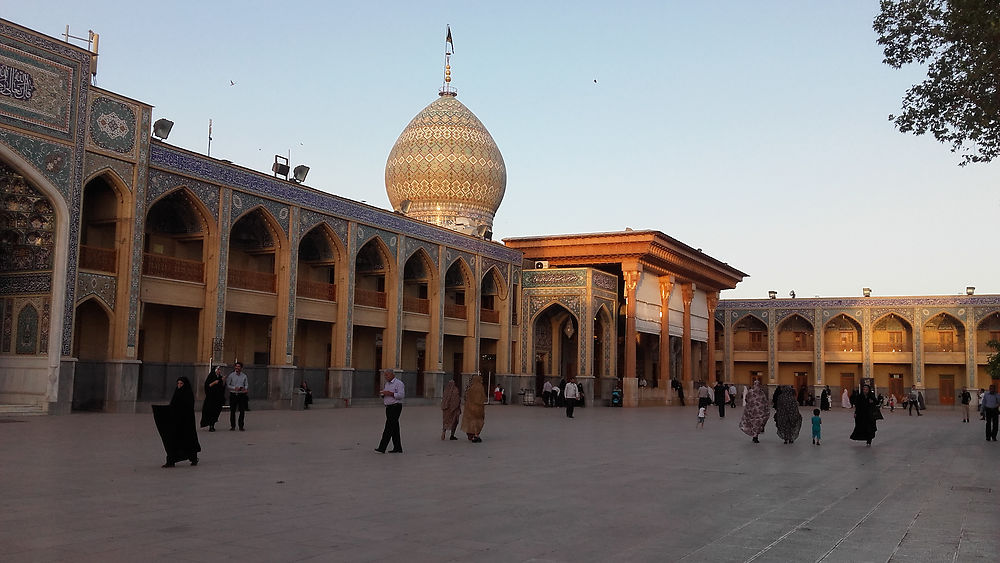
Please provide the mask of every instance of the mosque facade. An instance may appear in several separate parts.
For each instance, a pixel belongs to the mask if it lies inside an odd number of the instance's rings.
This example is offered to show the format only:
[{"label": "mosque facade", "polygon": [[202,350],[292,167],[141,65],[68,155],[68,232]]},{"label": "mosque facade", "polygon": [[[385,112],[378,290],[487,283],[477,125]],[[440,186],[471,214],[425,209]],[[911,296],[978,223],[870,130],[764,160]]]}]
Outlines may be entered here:
[{"label": "mosque facade", "polygon": [[[442,91],[405,126],[386,160],[385,185],[391,210],[366,205],[280,177],[179,148],[153,136],[152,105],[91,85],[92,52],[0,19],[0,412],[63,413],[81,409],[131,413],[167,399],[179,375],[201,382],[214,365],[243,361],[251,379],[251,400],[259,407],[288,408],[297,384],[306,380],[318,402],[336,406],[378,404],[379,369],[393,369],[404,382],[409,402],[436,403],[449,378],[467,386],[476,372],[490,385],[502,384],[512,399],[528,400],[546,382],[577,378],[588,404],[605,404],[620,386],[627,406],[676,404],[672,381],[690,391],[696,381],[767,379],[769,383],[805,381],[815,387],[853,366],[855,375],[938,386],[961,356],[965,370],[952,369],[958,381],[982,381],[980,345],[999,317],[995,298],[973,297],[948,304],[850,304],[719,301],[720,292],[735,287],[747,274],[657,230],[531,236],[492,241],[493,219],[506,191],[506,167],[496,141],[450,86],[450,65]],[[884,362],[880,326],[909,325],[909,360]],[[929,325],[954,327],[963,351],[923,352]],[[862,352],[826,350],[833,338],[820,335],[853,323]],[[802,333],[813,348],[785,350],[785,333]],[[892,372],[885,363],[911,367]]]}]

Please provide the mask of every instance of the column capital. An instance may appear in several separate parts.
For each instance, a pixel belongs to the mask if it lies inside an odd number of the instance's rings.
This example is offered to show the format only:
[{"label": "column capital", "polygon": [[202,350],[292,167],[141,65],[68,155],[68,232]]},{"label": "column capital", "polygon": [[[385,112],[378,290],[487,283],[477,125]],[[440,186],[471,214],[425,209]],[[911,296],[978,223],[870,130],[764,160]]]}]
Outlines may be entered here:
[{"label": "column capital", "polygon": [[662,307],[666,308],[669,302],[669,300],[675,284],[675,276],[671,275],[664,275],[659,277],[659,287]]},{"label": "column capital", "polygon": [[710,292],[706,292],[707,306],[709,314],[710,319],[714,318],[714,314],[718,304],[719,300],[719,291],[712,291]]},{"label": "column capital", "polygon": [[693,282],[685,282],[680,284],[682,295],[682,297],[685,307],[688,307],[692,303],[694,294],[694,286]]},{"label": "column capital", "polygon": [[623,270],[623,275],[626,295],[635,291],[638,283],[641,272],[641,269],[636,269],[632,270]]}]

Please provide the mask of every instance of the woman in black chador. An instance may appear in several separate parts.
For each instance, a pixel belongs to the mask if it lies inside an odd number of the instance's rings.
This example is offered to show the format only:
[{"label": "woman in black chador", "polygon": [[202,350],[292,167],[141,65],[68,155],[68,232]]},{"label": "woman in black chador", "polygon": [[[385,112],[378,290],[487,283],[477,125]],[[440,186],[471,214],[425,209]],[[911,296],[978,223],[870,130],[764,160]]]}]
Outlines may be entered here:
[{"label": "woman in black chador", "polygon": [[155,422],[166,452],[166,462],[162,467],[173,467],[177,461],[191,460],[191,466],[198,465],[198,454],[201,450],[197,435],[197,429],[195,425],[194,404],[194,395],[190,382],[187,377],[179,377],[177,381],[177,386],[169,405],[153,405],[153,413]]},{"label": "woman in black chador", "polygon": [[855,393],[852,399],[852,403],[855,409],[855,427],[849,439],[860,441],[866,441],[866,445],[870,446],[877,430],[876,423],[878,412],[877,400],[874,394],[870,389],[868,385],[863,385],[860,393]]},{"label": "woman in black chador", "polygon": [[204,385],[205,398],[203,402],[200,426],[203,428],[208,426],[210,432],[215,432],[215,423],[217,423],[225,401],[225,379],[222,375],[222,366],[217,366],[208,376]]}]

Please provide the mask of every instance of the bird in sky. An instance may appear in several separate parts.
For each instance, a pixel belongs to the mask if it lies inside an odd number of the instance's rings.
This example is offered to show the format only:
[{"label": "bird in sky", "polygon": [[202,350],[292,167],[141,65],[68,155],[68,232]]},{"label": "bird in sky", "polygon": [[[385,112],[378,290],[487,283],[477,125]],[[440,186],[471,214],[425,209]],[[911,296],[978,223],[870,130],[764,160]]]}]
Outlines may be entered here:
[{"label": "bird in sky", "polygon": [[599,82],[597,81],[599,80],[595,79],[592,81],[596,84]]},{"label": "bird in sky", "polygon": [[235,86],[236,83],[235,82],[231,80],[230,82],[230,86]]}]

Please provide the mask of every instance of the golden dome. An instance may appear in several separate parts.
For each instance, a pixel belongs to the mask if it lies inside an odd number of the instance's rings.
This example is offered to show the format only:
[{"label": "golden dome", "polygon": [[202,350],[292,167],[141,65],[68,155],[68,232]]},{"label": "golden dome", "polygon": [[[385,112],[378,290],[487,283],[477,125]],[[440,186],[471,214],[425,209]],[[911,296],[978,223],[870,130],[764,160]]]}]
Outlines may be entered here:
[{"label": "golden dome", "polygon": [[417,114],[401,133],[388,157],[385,172],[385,185],[393,209],[411,217],[468,234],[483,236],[492,230],[493,219],[505,193],[506,171],[502,156],[492,137],[477,117],[455,97],[454,92],[443,92],[440,97]]}]

